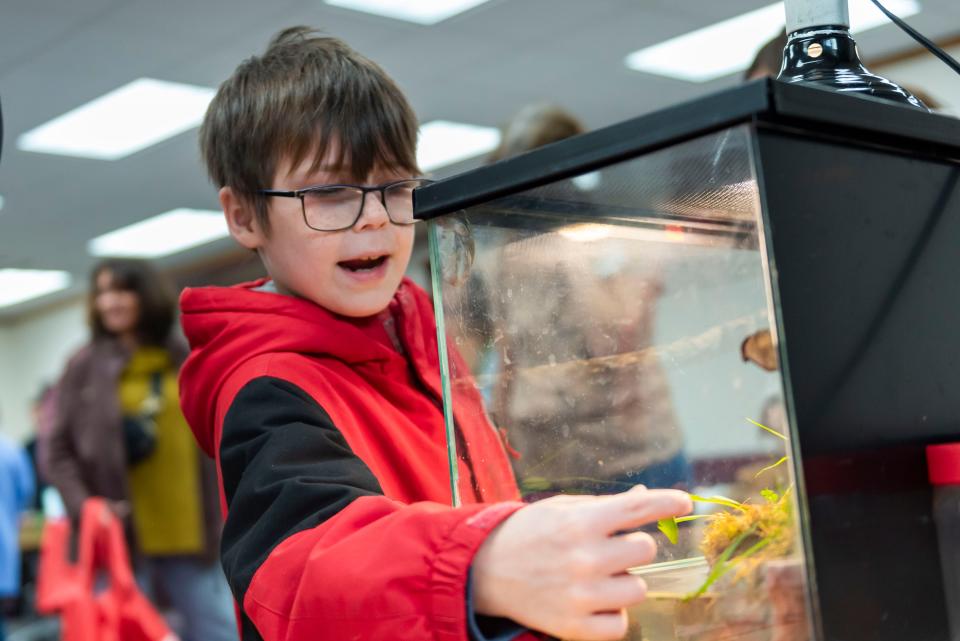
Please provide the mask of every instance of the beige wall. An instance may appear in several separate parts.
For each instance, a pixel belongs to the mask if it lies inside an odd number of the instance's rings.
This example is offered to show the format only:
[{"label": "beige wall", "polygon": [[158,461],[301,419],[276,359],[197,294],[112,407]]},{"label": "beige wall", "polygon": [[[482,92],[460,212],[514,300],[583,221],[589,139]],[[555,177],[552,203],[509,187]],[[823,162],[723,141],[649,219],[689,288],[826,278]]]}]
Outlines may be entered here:
[{"label": "beige wall", "polygon": [[13,323],[0,325],[0,431],[19,440],[27,439],[33,430],[30,412],[31,404],[43,385],[53,382],[58,378],[68,357],[88,339],[84,303],[81,298],[19,319]]},{"label": "beige wall", "polygon": [[[930,53],[890,64],[882,65],[867,65],[872,71],[907,87],[920,89],[942,104],[942,111],[960,117],[960,77],[946,65]],[[960,44],[944,50],[956,59],[960,60]]]}]

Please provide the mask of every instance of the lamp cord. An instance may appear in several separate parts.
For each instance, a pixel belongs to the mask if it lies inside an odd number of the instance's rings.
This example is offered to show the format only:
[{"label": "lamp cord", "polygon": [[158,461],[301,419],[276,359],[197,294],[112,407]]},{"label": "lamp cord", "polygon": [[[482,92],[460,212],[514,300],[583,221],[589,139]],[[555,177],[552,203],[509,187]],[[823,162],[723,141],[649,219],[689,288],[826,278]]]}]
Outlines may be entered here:
[{"label": "lamp cord", "polygon": [[895,24],[915,40],[959,74],[960,74],[960,62],[953,58],[925,36],[917,31],[899,17],[894,14],[882,5],[879,0],[872,0],[873,4],[891,20]]}]

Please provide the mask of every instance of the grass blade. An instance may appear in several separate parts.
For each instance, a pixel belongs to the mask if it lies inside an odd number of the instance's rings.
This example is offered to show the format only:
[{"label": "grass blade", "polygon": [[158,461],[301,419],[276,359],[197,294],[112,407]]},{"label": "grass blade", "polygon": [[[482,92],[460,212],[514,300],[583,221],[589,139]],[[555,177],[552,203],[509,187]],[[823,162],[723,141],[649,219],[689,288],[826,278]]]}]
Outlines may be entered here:
[{"label": "grass blade", "polygon": [[717,496],[705,497],[693,494],[689,494],[691,499],[696,502],[707,503],[719,505],[743,511],[745,511],[744,507],[741,503],[729,498],[721,496]]},{"label": "grass blade", "polygon": [[658,522],[658,528],[668,539],[672,544],[677,545],[679,532],[676,518],[670,517],[671,518],[661,519]]},{"label": "grass blade", "polygon": [[700,514],[698,515],[692,515],[680,517],[676,517],[675,520],[678,523],[682,523],[700,519],[711,518],[715,515],[713,514]]},{"label": "grass blade", "polygon": [[784,456],[776,462],[762,469],[755,474],[754,478],[757,478],[764,473],[773,469],[781,465],[786,462],[789,458],[788,456]]},{"label": "grass blade", "polygon": [[[690,600],[698,597],[705,593],[708,589],[728,571],[733,567],[728,561],[742,542],[756,530],[757,526],[754,526],[738,535],[718,557],[706,579],[697,591],[685,597],[685,600]],[[751,548],[751,550],[757,546],[754,544]]]},{"label": "grass blade", "polygon": [[753,420],[749,418],[746,418],[747,421],[756,426],[785,441],[788,440],[786,436],[780,432],[762,424]]}]

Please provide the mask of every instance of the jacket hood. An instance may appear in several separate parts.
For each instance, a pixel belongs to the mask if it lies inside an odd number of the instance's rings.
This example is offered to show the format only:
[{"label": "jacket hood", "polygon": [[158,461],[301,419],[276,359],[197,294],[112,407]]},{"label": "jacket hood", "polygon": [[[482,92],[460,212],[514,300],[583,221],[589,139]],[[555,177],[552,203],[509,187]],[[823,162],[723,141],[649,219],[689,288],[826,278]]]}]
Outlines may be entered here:
[{"label": "jacket hood", "polygon": [[[214,456],[217,400],[222,387],[234,371],[250,359],[269,353],[287,352],[318,355],[352,364],[403,358],[388,346],[368,340],[362,330],[348,320],[304,299],[256,290],[268,280],[260,280],[231,287],[187,288],[180,296],[182,326],[192,351],[180,373],[180,395],[183,412],[201,447],[208,455]],[[423,334],[434,330],[423,326],[424,316],[430,309],[425,293],[409,280],[403,280],[390,307],[397,306],[404,317],[417,323],[403,323],[401,339],[408,345],[412,339],[417,347],[423,348]],[[432,325],[432,312],[426,315]]]}]

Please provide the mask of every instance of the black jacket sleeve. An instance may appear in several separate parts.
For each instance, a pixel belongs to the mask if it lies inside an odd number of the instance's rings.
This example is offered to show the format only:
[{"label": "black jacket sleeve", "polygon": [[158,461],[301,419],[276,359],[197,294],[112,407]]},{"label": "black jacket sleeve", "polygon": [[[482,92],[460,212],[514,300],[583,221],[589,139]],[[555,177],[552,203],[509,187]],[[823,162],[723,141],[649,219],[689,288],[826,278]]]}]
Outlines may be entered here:
[{"label": "black jacket sleeve", "polygon": [[[463,639],[469,635],[476,641],[485,639],[467,605],[466,578],[472,554],[495,525],[520,505],[476,505],[457,508],[428,501],[409,505],[386,498],[372,471],[352,450],[328,414],[309,394],[290,382],[270,376],[250,380],[233,399],[224,419],[219,447],[222,481],[228,508],[221,547],[222,564],[233,593],[242,610],[243,641],[297,641],[316,638],[343,639]],[[471,518],[489,509],[495,510],[495,518]],[[354,567],[360,558],[365,571]]]},{"label": "black jacket sleeve", "polygon": [[[236,396],[225,417],[220,445],[220,460],[224,490],[228,508],[221,546],[223,568],[237,602],[242,604],[246,590],[255,572],[278,544],[293,534],[319,525],[361,496],[383,494],[379,484],[369,469],[353,452],[326,412],[305,392],[290,382],[272,377],[261,377],[248,382]],[[244,639],[260,639],[248,621],[244,621]]]}]

